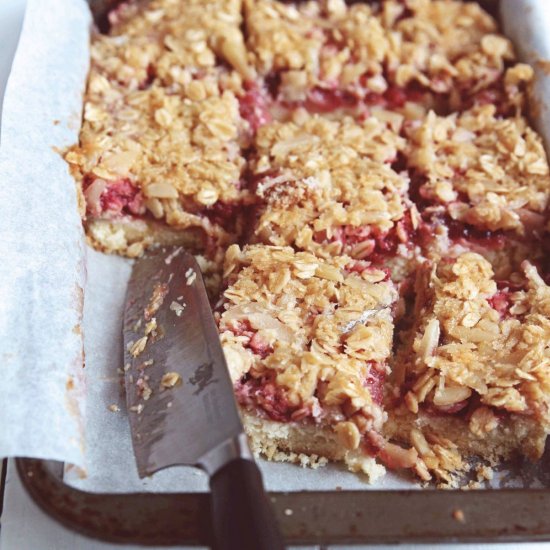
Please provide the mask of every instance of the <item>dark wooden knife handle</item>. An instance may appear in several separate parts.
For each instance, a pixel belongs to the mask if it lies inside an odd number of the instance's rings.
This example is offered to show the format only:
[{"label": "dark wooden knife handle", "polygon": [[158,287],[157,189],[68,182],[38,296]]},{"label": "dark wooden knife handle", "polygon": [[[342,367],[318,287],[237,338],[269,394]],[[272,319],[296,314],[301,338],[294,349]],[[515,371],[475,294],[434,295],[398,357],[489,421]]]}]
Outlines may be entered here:
[{"label": "dark wooden knife handle", "polygon": [[237,458],[227,464],[215,473],[210,480],[214,534],[215,540],[214,549],[219,550],[284,550],[284,544],[273,510],[263,486],[262,477],[258,467],[252,460]]}]

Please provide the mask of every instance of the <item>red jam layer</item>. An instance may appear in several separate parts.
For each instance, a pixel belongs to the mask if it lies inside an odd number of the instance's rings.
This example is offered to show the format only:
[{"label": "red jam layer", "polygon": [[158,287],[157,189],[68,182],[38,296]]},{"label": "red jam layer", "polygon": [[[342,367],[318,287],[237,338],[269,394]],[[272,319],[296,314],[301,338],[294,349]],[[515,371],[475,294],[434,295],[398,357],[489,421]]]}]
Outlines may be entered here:
[{"label": "red jam layer", "polygon": [[396,256],[399,245],[404,244],[409,248],[413,246],[417,232],[414,230],[409,212],[407,212],[402,219],[397,222],[392,229],[386,232],[382,232],[376,227],[363,226],[357,227],[348,225],[339,227],[333,230],[330,238],[327,238],[326,231],[318,232],[314,237],[315,241],[321,244],[324,243],[341,242],[343,246],[343,251],[345,254],[347,248],[352,247],[358,244],[364,244],[364,259],[368,259],[374,263],[383,263],[387,258]]}]

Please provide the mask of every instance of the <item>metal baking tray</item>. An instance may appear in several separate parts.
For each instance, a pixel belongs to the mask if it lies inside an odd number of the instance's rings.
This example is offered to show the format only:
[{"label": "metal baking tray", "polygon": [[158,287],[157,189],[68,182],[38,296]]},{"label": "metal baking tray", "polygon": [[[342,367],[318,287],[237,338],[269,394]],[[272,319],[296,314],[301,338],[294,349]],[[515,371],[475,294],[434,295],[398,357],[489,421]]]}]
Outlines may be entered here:
[{"label": "metal baking tray", "polygon": [[[550,444],[538,466],[516,465],[538,473],[545,489],[495,489],[438,491],[433,489],[337,491],[271,492],[270,497],[288,545],[356,545],[434,542],[491,542],[550,541]],[[25,458],[17,458],[16,463],[17,471],[28,494],[43,511],[66,527],[91,538],[118,543],[162,546],[181,545],[210,545],[210,498],[208,493],[88,493],[63,483],[63,463]],[[121,0],[89,0],[97,24],[104,29],[106,25],[106,11]],[[481,5],[498,16],[498,0],[480,0]]]}]

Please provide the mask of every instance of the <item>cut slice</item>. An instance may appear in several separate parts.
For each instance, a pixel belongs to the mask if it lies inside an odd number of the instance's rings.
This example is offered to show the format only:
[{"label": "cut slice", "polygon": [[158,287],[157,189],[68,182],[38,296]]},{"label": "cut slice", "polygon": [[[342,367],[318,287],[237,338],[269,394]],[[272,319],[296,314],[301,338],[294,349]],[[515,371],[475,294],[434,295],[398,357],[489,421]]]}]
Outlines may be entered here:
[{"label": "cut slice", "polygon": [[234,241],[242,227],[241,207],[250,196],[242,186],[241,178],[245,163],[241,150],[249,142],[249,124],[240,115],[237,95],[243,93],[242,79],[249,76],[241,30],[240,2],[205,1],[180,3],[157,0],[147,3],[124,4],[110,15],[113,23],[109,36],[93,35],[92,58],[79,143],[64,155],[81,187],[88,234],[95,244],[106,251],[136,256],[151,242],[171,243],[178,242],[196,249]]},{"label": "cut slice", "polygon": [[494,105],[473,108],[458,115],[438,117],[432,111],[423,122],[409,128],[407,157],[412,176],[412,192],[428,230],[424,241],[428,256],[437,257],[454,255],[453,250],[486,250],[493,258],[492,262],[500,275],[505,273],[500,264],[515,264],[516,269],[524,258],[535,257],[543,234],[545,215],[550,196],[550,179],[547,159],[540,137],[530,128],[524,118],[503,119],[498,117]]},{"label": "cut slice", "polygon": [[247,42],[255,68],[275,101],[275,111],[279,117],[283,108],[304,106],[311,112],[344,112],[362,117],[373,106],[400,111],[412,119],[422,117],[431,108],[443,113],[465,109],[475,104],[494,103],[502,114],[514,114],[524,103],[524,78],[505,77],[508,65],[515,59],[511,41],[498,34],[496,22],[475,3],[444,0],[388,0],[382,3],[355,3],[348,5],[342,0],[322,2],[279,2],[275,0],[245,0],[245,20],[248,37]]},{"label": "cut slice", "polygon": [[[394,366],[394,382],[400,393],[385,434],[414,444],[430,471],[449,481],[461,461],[460,454],[466,457],[475,455],[491,462],[521,454],[533,459],[541,458],[550,424],[550,289],[540,277],[535,267],[525,261],[523,267],[523,277],[510,281],[496,281],[490,264],[478,254],[467,253],[454,260],[447,259],[437,263],[427,262],[418,275],[416,287],[415,322],[407,341],[400,351]],[[436,458],[430,442],[439,444],[439,451],[448,460]]]},{"label": "cut slice", "polygon": [[[381,405],[384,380],[389,371],[386,361],[391,352],[393,331],[392,311],[398,298],[397,291],[385,272],[342,256],[324,260],[305,252],[295,252],[289,247],[249,246],[241,250],[235,244],[227,251],[224,274],[227,286],[219,319],[221,340],[247,429],[255,449],[273,460],[298,459],[303,455],[344,461],[351,469],[364,472],[373,479],[383,472],[383,467],[377,465],[374,456],[381,453],[386,444],[379,434],[386,417]],[[373,439],[380,445],[374,451],[370,443]]]},{"label": "cut slice", "polygon": [[255,142],[256,147],[252,172],[257,183],[256,194],[260,201],[253,239],[270,245],[290,245],[325,258],[343,254],[359,260],[368,260],[378,266],[392,268],[395,279],[401,279],[413,269],[414,236],[417,213],[412,213],[408,193],[409,180],[406,173],[398,173],[389,167],[405,144],[398,133],[373,116],[360,123],[348,117],[336,122],[302,112],[295,122],[275,122],[264,126],[259,130]]}]

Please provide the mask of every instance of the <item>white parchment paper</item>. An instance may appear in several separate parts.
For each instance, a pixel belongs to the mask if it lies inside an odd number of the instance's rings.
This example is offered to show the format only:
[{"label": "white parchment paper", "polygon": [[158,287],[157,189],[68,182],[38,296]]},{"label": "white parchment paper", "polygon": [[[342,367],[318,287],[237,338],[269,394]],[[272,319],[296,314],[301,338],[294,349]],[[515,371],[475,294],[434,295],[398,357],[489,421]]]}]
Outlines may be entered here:
[{"label": "white parchment paper", "polygon": [[83,277],[83,245],[81,225],[77,211],[75,187],[63,161],[53,149],[65,147],[76,140],[82,105],[82,90],[88,63],[88,38],[89,14],[80,0],[29,0],[23,29],[4,100],[1,134],[0,165],[0,456],[24,456],[60,459],[83,465],[83,396],[82,341],[80,330]]},{"label": "white parchment paper", "polygon": [[[206,491],[207,477],[195,468],[174,468],[139,481],[133,455],[120,375],[122,356],[121,328],[124,297],[132,262],[83,248],[73,184],[67,168],[52,146],[63,147],[76,141],[88,58],[89,15],[84,0],[29,0],[27,16],[6,97],[0,160],[0,343],[0,368],[10,370],[0,388],[0,455],[21,455],[54,458],[82,466],[82,423],[86,434],[86,473],[67,465],[66,480],[79,488],[96,492],[166,491]],[[410,480],[390,474],[372,487],[363,479],[335,465],[313,471],[292,465],[260,462],[268,489],[282,490],[317,490],[419,487]],[[503,0],[504,10],[516,16],[540,18],[539,9],[550,15],[550,5],[543,0]],[[78,290],[84,283],[80,264],[84,256],[87,274],[84,295],[83,335],[86,360],[86,405],[82,397],[85,388],[81,382]],[[539,485],[536,474],[529,471],[531,486]],[[66,390],[70,379],[74,389]]]}]

